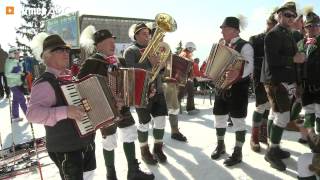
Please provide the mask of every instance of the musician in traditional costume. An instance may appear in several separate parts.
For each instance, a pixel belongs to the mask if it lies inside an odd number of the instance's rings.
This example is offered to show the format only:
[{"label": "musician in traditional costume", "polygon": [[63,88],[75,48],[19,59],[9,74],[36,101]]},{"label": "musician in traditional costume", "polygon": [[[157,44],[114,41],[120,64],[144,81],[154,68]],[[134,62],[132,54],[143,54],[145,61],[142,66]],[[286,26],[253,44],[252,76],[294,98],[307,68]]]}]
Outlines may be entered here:
[{"label": "musician in traditional costume", "polygon": [[217,137],[218,143],[217,147],[211,155],[211,158],[215,160],[225,153],[225,148],[224,137],[226,132],[227,122],[230,115],[235,131],[236,140],[234,150],[231,156],[227,158],[223,163],[227,166],[232,166],[241,162],[242,162],[242,147],[245,141],[246,128],[245,119],[247,115],[248,97],[248,90],[250,79],[250,75],[253,70],[253,49],[251,45],[246,41],[239,37],[240,29],[240,24],[243,25],[244,23],[244,19],[235,17],[226,17],[223,23],[220,27],[222,30],[223,39],[225,45],[230,47],[237,51],[243,58],[245,62],[244,65],[243,72],[241,75],[241,70],[227,70],[225,74],[227,79],[230,80],[234,79],[240,76],[239,80],[233,84],[231,88],[222,93],[215,95],[215,99],[213,111],[215,122],[216,133]]},{"label": "musician in traditional costume", "polygon": [[305,112],[305,118],[304,127],[308,129],[302,129],[302,132],[308,137],[309,143],[313,153],[306,153],[300,156],[297,164],[298,170],[298,179],[304,179],[317,180],[316,176],[320,176],[320,155],[319,157],[320,149],[320,135],[319,137],[320,129],[320,75],[319,77],[320,69],[320,19],[318,15],[313,12],[312,8],[308,8],[306,13],[305,28],[307,37],[302,40],[298,43],[298,50],[306,54],[306,61],[303,65],[302,84],[303,90],[302,97],[302,101],[303,109]]},{"label": "musician in traditional costume", "polygon": [[[178,97],[180,104],[182,99],[187,93],[187,97],[186,110],[187,111],[189,115],[194,115],[199,113],[200,112],[199,110],[195,108],[194,97],[194,92],[193,69],[191,69],[190,72],[186,72],[189,74],[189,78],[185,86],[180,86],[179,91]],[[196,49],[196,45],[192,42],[187,42],[184,48],[179,55],[179,56],[184,58],[190,61],[194,62],[193,55],[193,53]]]},{"label": "musician in traditional costume", "polygon": [[[178,98],[179,83],[177,79],[171,77],[170,74],[172,75],[173,73],[174,65],[173,60],[173,56],[170,47],[167,43],[163,42],[163,37],[160,41],[159,46],[161,48],[163,48],[161,53],[165,54],[168,53],[168,55],[167,59],[163,59],[163,67],[164,68],[159,71],[164,71],[163,78],[162,76],[163,82],[163,89],[165,97],[168,110],[169,121],[171,129],[171,138],[178,141],[186,142],[187,138],[179,131],[179,114],[180,104]],[[152,23],[146,23],[146,24],[151,31],[151,37],[154,37],[153,36],[156,31],[156,27],[155,23],[151,22]]]},{"label": "musician in traditional costume", "polygon": [[[117,146],[117,127],[119,127],[121,138],[120,138],[123,143],[123,148],[128,164],[128,171],[127,178],[131,180],[135,179],[148,180],[154,179],[154,175],[146,173],[140,170],[135,151],[135,144],[134,142],[137,138],[137,129],[129,107],[123,106],[120,111],[122,120],[115,124],[106,128],[101,128],[102,138],[103,152],[107,173],[107,180],[113,180],[117,179],[114,161],[115,161],[115,155],[114,150]],[[78,79],[90,74],[97,74],[107,76],[109,71],[110,72],[117,70],[119,63],[115,57],[114,53],[115,51],[115,38],[109,30],[103,29],[96,31],[95,27],[89,26],[81,32],[80,42],[81,46],[86,52],[86,54],[93,54],[87,58],[82,66],[78,75]]]},{"label": "musician in traditional costume", "polygon": [[[300,119],[299,115],[302,109],[301,94],[302,93],[301,82],[300,73],[301,75],[301,69],[300,65],[296,65],[295,69],[296,69],[297,82],[297,86],[296,91],[297,91],[296,95],[297,96],[292,98],[291,108],[290,113],[290,121],[285,129],[289,131],[299,131],[299,126],[297,123]],[[303,15],[301,12],[295,19],[293,24],[291,27],[292,34],[295,41],[297,43],[304,38],[305,32],[304,28]],[[299,142],[302,143],[307,143],[305,142],[307,141],[300,137]]]},{"label": "musician in traditional costume", "polygon": [[[148,108],[136,108],[139,120],[138,133],[138,139],[140,143],[141,153],[142,159],[148,164],[154,165],[158,162],[163,163],[167,162],[167,158],[163,151],[163,139],[167,113],[168,112],[165,99],[164,93],[162,88],[162,84],[160,76],[152,83],[156,89],[156,93],[149,101]],[[156,66],[159,62],[159,56],[155,55],[148,56],[143,63],[139,63],[139,60],[144,50],[147,46],[149,42],[150,36],[150,29],[143,23],[139,23],[134,25],[129,29],[133,30],[129,32],[133,36],[134,42],[125,50],[124,55],[127,67],[141,68],[147,70],[151,71],[153,66]],[[153,133],[154,141],[153,156],[149,150],[148,139],[148,133],[151,120],[153,121]]]},{"label": "musician in traditional costume", "polygon": [[294,2],[287,2],[275,12],[278,23],[272,30],[268,32],[265,38],[265,58],[263,61],[261,73],[261,82],[264,83],[268,98],[272,108],[273,113],[275,117],[271,126],[270,135],[270,144],[264,159],[270,163],[271,167],[283,172],[286,168],[286,166],[281,160],[290,157],[290,153],[281,149],[280,146],[283,130],[290,120],[290,95],[294,95],[296,86],[296,79],[294,69],[294,63],[303,63],[305,56],[301,53],[297,53],[297,47],[290,30],[293,22],[297,15],[295,4]]},{"label": "musician in traditional costume", "polygon": [[266,21],[267,26],[266,31],[257,35],[250,37],[249,41],[254,49],[254,61],[253,80],[255,96],[256,104],[255,102],[256,108],[253,113],[252,120],[252,128],[250,144],[251,149],[256,152],[260,152],[260,146],[259,141],[262,141],[263,143],[267,143],[267,124],[270,106],[264,86],[260,81],[262,62],[264,58],[264,40],[267,32],[268,32],[278,23],[274,18],[274,11]]},{"label": "musician in traditional costume", "polygon": [[310,12],[307,12],[305,24],[305,29],[307,33],[307,37],[302,40],[298,43],[298,50],[306,54],[306,61],[303,65],[302,84],[303,88],[302,99],[303,108],[305,112],[305,117],[304,128],[314,128],[316,123],[316,132],[320,133],[320,80],[319,76],[320,70],[320,47],[319,49],[320,41],[320,21],[319,16],[310,9]]},{"label": "musician in traditional costume", "polygon": [[49,35],[45,33],[41,33],[34,37],[31,46],[34,55],[46,65],[46,70],[33,84],[26,116],[28,120],[33,123],[43,124],[46,132],[46,147],[50,158],[55,163],[59,170],[60,175],[63,180],[84,180],[93,178],[93,172],[96,168],[95,148],[94,139],[95,135],[91,134],[84,137],[80,137],[73,121],[80,121],[84,113],[84,110],[78,106],[68,105],[65,101],[64,96],[60,88],[60,83],[64,80],[58,77],[64,75],[69,62],[70,47],[57,35]]}]

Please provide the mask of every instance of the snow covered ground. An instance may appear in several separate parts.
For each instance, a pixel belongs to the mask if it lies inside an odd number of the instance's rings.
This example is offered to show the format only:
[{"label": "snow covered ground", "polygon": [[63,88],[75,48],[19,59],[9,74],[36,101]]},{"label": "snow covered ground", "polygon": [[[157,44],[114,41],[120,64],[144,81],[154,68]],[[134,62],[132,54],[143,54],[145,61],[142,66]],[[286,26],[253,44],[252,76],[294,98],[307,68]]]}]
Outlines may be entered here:
[{"label": "snow covered ground", "polygon": [[[298,133],[285,131],[281,145],[285,149],[291,151],[291,157],[283,161],[287,164],[287,170],[284,172],[280,172],[270,167],[268,163],[264,160],[264,155],[267,147],[263,144],[261,153],[254,153],[250,148],[249,142],[251,134],[251,118],[254,107],[254,100],[250,99],[248,114],[246,121],[248,131],[243,149],[243,163],[230,167],[225,167],[223,164],[224,159],[233,152],[233,148],[235,143],[235,138],[232,127],[227,129],[226,142],[227,154],[223,156],[220,160],[214,161],[209,158],[216,145],[216,140],[212,111],[212,106],[208,97],[201,96],[197,96],[195,100],[196,106],[200,110],[200,114],[193,116],[187,115],[185,111],[179,117],[179,124],[181,132],[188,137],[188,143],[183,143],[175,141],[170,138],[170,126],[168,120],[167,122],[164,140],[165,145],[164,149],[169,161],[165,164],[160,164],[156,166],[151,166],[147,165],[141,161],[139,144],[136,141],[136,151],[137,157],[141,164],[142,169],[150,171],[154,173],[157,180],[206,180],[221,179],[225,180],[234,179],[244,180],[251,179],[267,180],[274,179],[284,179],[286,180],[295,179],[297,175],[296,170],[296,162],[298,157],[303,153],[310,151],[308,147],[297,142],[299,135]],[[1,123],[0,130],[3,148],[8,147],[12,144],[12,130],[14,135],[15,143],[25,142],[32,137],[30,127],[26,120],[13,124],[13,128],[11,128],[9,116],[9,108],[7,100],[0,100],[0,119]],[[100,180],[105,179],[106,172],[103,158],[100,133],[97,133],[96,140],[96,144],[97,168],[95,172],[95,179]],[[126,179],[127,171],[127,166],[121,143],[118,143],[118,147],[116,150],[116,166],[118,178],[120,180]],[[52,164],[42,168],[43,174],[45,180],[55,180],[59,179],[58,169]],[[34,172],[12,178],[15,180],[35,180],[40,179],[38,172]],[[43,125],[34,125],[36,137],[41,137],[45,135]],[[41,158],[41,163],[48,164],[52,163],[48,157]],[[149,137],[149,144],[152,144],[153,139]],[[137,118],[137,114],[133,111],[134,118]],[[44,156],[47,154],[43,153],[39,156]]]}]

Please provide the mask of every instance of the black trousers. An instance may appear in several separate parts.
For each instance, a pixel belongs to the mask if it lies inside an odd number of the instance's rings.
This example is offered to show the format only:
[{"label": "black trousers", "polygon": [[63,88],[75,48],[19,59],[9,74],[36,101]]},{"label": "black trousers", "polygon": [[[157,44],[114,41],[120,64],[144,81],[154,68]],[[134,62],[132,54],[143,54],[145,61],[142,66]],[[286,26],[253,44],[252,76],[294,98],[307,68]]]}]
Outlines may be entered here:
[{"label": "black trousers", "polygon": [[130,111],[130,107],[123,107],[120,112],[120,113],[123,117],[123,119],[117,123],[113,125],[106,128],[102,128],[100,129],[102,134],[102,136],[106,136],[111,135],[116,133],[117,127],[122,128],[128,127],[136,123]]},{"label": "black trousers", "polygon": [[[320,85],[316,86],[311,86],[311,85],[309,86],[305,86],[303,90],[302,97],[302,105],[304,106],[308,106],[306,105],[317,103],[315,104],[320,104]],[[312,88],[315,87],[314,89]]]},{"label": "black trousers", "polygon": [[263,83],[260,82],[256,83],[255,81],[254,85],[256,102],[256,107],[258,107],[260,105],[264,104],[268,102],[268,99],[266,91]]},{"label": "black trousers", "polygon": [[151,118],[154,117],[162,116],[166,116],[168,115],[168,111],[166,102],[165,97],[163,93],[159,93],[161,94],[157,94],[152,98],[151,98],[147,107],[148,108],[136,108],[136,111],[139,119],[139,123],[141,124],[145,124],[149,122],[150,122]]},{"label": "black trousers", "polygon": [[7,84],[7,80],[5,74],[4,76],[4,72],[1,72],[0,75],[0,96],[4,96],[4,92],[8,97],[10,93],[10,90]]},{"label": "black trousers", "polygon": [[90,144],[86,147],[82,149],[76,151],[68,152],[48,152],[49,156],[56,165],[58,167],[60,175],[62,180],[83,180],[83,172],[90,171],[96,169],[95,147],[95,146],[94,142]]},{"label": "black trousers", "polygon": [[215,98],[213,112],[214,115],[225,115],[229,114],[231,116],[229,117],[238,118],[243,118],[247,116],[248,96],[249,78],[246,78],[232,85],[231,89],[228,90],[220,95],[216,95]]}]

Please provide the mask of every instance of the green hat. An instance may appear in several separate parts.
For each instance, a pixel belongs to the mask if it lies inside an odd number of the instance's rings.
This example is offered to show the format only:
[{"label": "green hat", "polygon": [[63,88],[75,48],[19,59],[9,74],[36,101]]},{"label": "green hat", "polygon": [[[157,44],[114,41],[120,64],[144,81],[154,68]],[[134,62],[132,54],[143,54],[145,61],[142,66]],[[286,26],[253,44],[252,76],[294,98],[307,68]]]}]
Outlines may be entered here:
[{"label": "green hat", "polygon": [[220,27],[220,28],[227,27],[231,27],[239,30],[240,22],[240,20],[236,17],[226,17],[224,21]]},{"label": "green hat", "polygon": [[50,35],[44,39],[43,44],[43,49],[42,53],[43,52],[46,50],[52,50],[59,47],[64,47],[69,48],[71,47],[67,45],[62,39],[59,35],[55,34],[51,35]]},{"label": "green hat", "polygon": [[94,41],[95,45],[104,40],[110,38],[116,38],[110,31],[106,29],[101,29],[103,30],[100,30],[94,33]]},{"label": "green hat", "polygon": [[305,28],[307,26],[314,25],[318,25],[320,24],[320,20],[319,16],[315,13],[311,11],[312,12],[310,12],[307,14],[306,15],[305,26],[304,24]]},{"label": "green hat", "polygon": [[297,16],[296,7],[296,6],[295,2],[287,2],[277,10],[276,13],[278,13],[285,10],[288,10],[292,12]]}]

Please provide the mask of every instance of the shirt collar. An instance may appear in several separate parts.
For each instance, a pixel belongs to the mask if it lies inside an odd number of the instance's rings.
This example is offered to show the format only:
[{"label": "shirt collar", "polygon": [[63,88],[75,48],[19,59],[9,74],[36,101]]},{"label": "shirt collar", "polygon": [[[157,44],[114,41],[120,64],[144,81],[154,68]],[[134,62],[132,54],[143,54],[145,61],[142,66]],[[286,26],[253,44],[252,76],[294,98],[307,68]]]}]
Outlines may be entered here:
[{"label": "shirt collar", "polygon": [[236,43],[240,38],[238,35],[237,37],[236,37],[232,39],[231,38],[230,44],[232,45]]},{"label": "shirt collar", "polygon": [[65,74],[65,71],[62,71],[51,67],[47,67],[46,70],[46,72],[52,73],[53,74],[57,77],[61,76],[61,75]]}]

